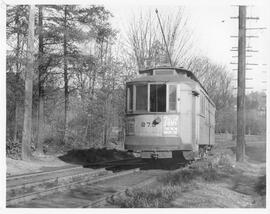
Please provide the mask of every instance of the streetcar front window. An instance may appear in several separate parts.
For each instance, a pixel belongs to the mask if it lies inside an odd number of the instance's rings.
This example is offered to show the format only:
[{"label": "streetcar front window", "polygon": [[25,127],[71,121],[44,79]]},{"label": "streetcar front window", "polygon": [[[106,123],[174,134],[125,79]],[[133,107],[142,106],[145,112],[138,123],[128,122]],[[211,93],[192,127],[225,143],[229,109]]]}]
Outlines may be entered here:
[{"label": "streetcar front window", "polygon": [[166,112],[166,84],[151,84],[150,87],[150,112]]},{"label": "streetcar front window", "polygon": [[148,97],[147,95],[148,91],[147,89],[147,85],[136,85],[136,111],[147,111],[147,97]]}]

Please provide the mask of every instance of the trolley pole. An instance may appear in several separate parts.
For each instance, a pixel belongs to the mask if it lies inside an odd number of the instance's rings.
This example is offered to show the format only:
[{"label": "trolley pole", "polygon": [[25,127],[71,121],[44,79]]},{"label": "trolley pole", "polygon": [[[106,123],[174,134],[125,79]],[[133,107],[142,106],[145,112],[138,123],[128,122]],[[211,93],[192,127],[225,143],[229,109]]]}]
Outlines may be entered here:
[{"label": "trolley pole", "polygon": [[171,57],[169,51],[168,46],[166,41],[165,36],[161,23],[158,13],[158,11],[156,8],[155,12],[156,12],[159,23],[161,30],[164,41],[166,48],[166,49],[168,56],[171,67],[173,66],[172,63]]},{"label": "trolley pole", "polygon": [[236,161],[241,162],[245,161],[244,160],[245,154],[245,82],[246,60],[246,6],[239,6],[239,30],[238,37],[239,35],[238,42],[238,70],[237,103],[237,135],[236,156]]}]

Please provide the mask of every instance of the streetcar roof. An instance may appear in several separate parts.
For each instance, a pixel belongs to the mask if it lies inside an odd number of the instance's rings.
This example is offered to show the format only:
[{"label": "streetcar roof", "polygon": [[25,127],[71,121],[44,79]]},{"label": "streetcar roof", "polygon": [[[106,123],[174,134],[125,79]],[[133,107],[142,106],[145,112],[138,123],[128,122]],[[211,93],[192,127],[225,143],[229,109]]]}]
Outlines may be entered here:
[{"label": "streetcar roof", "polygon": [[[178,74],[180,73],[188,75],[186,76],[200,83],[199,81],[193,73],[194,72],[185,69],[181,67],[179,68],[174,67],[162,66],[163,67],[150,68],[152,69],[139,70],[139,74],[143,74],[147,73],[149,74],[153,74],[153,70],[170,70],[168,69],[175,70]],[[155,75],[153,76],[157,76],[159,75]]]},{"label": "streetcar roof", "polygon": [[[211,99],[210,98],[208,93],[201,83],[193,73],[193,72],[180,67],[181,68],[178,68],[165,66],[163,67],[159,67],[148,69],[143,70],[139,70],[139,74],[149,74],[146,76],[141,76],[134,79],[126,83],[129,84],[141,82],[185,82],[194,83],[194,81],[199,83],[199,84],[206,94],[207,94],[208,98],[213,105],[215,105]],[[153,71],[158,69],[159,70],[165,69],[163,70],[175,70],[177,73],[177,75],[169,75],[165,74],[153,75]],[[183,74],[181,75],[178,74]]]},{"label": "streetcar roof", "polygon": [[181,82],[185,81],[186,82],[190,82],[195,83],[191,79],[183,75],[151,75],[147,76],[141,76],[132,80],[126,83],[144,82]]}]

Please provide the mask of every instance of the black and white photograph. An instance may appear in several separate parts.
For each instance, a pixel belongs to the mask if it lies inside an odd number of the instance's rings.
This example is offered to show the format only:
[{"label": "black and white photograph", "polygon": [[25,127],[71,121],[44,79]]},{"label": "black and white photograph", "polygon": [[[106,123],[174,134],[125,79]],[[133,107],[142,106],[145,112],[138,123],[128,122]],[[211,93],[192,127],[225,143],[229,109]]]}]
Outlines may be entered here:
[{"label": "black and white photograph", "polygon": [[[63,213],[68,212],[72,213],[136,211],[141,212],[210,212],[269,213],[269,178],[267,166],[269,159],[269,142],[268,109],[270,54],[270,4],[267,0],[247,1],[215,1],[211,0],[193,1],[114,0],[64,1],[27,1],[1,0],[1,73],[0,77],[1,157],[1,213]],[[139,210],[122,208],[145,208]]]}]

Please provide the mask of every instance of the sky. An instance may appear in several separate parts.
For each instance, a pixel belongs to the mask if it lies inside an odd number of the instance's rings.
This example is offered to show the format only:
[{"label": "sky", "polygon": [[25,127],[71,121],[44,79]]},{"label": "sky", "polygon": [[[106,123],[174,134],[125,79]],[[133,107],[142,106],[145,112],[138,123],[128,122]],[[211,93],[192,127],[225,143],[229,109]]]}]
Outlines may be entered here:
[{"label": "sky", "polygon": [[[232,69],[237,69],[237,65],[229,64],[238,61],[233,57],[237,52],[229,50],[237,46],[237,39],[229,37],[238,33],[238,20],[229,18],[232,16],[238,16],[238,7],[231,5],[247,4],[247,16],[255,16],[261,18],[257,21],[247,20],[247,27],[265,27],[268,29],[247,32],[248,35],[258,35],[259,38],[247,40],[247,44],[254,50],[258,50],[258,53],[253,53],[253,58],[247,58],[247,63],[257,63],[259,66],[252,66],[252,70],[246,70],[246,77],[253,79],[245,81],[247,88],[251,87],[253,89],[247,89],[247,92],[254,91],[259,91],[266,89],[267,83],[264,82],[269,79],[269,74],[270,38],[270,1],[264,0],[242,0],[238,1],[234,0],[222,0],[218,1],[212,0],[151,0],[130,0],[126,1],[120,0],[58,0],[56,4],[100,4],[104,6],[113,13],[114,17],[112,20],[113,26],[118,29],[120,38],[126,38],[125,32],[132,19],[141,12],[158,9],[160,15],[176,13],[178,7],[184,7],[185,15],[188,16],[188,28],[192,31],[193,43],[196,48],[195,54],[198,54],[209,57],[213,62],[225,65],[232,74],[236,80],[238,71]],[[0,5],[3,9],[5,4],[55,4],[56,2],[52,0],[41,0],[37,1],[29,0],[1,0]],[[237,81],[234,79],[235,87]],[[261,64],[267,64],[265,67]]]},{"label": "sky", "polygon": [[[233,58],[238,52],[230,50],[234,47],[237,47],[237,38],[230,38],[238,34],[238,19],[232,19],[230,18],[238,16],[238,7],[227,4],[211,4],[211,2],[208,4],[199,5],[197,4],[172,5],[167,4],[147,5],[126,5],[110,4],[106,6],[114,14],[113,24],[116,28],[120,29],[120,33],[125,37],[125,32],[130,22],[141,12],[158,9],[160,14],[165,13],[169,14],[175,12],[179,6],[183,6],[185,9],[185,15],[189,17],[189,27],[193,34],[193,42],[197,51],[194,53],[209,57],[214,62],[220,64],[225,65],[234,77],[234,84],[236,88],[237,69],[237,65],[230,64],[237,62],[237,58]],[[253,70],[246,70],[246,76],[249,80],[246,80],[247,93],[253,91],[261,91],[267,88],[267,83],[264,82],[268,78],[267,71],[269,71],[270,41],[270,16],[269,12],[270,7],[267,7],[263,4],[255,4],[255,5],[247,7],[247,16],[258,17],[261,19],[257,20],[247,20],[247,27],[267,27],[263,30],[248,30],[246,35],[252,35],[259,36],[259,38],[251,38],[247,39],[247,46],[251,46],[253,50],[258,50],[258,53],[252,53],[252,57],[247,59],[247,63],[255,63],[259,65],[255,66],[247,66]],[[251,55],[249,52],[247,55]],[[266,66],[262,64],[268,64]]]}]

